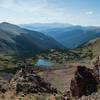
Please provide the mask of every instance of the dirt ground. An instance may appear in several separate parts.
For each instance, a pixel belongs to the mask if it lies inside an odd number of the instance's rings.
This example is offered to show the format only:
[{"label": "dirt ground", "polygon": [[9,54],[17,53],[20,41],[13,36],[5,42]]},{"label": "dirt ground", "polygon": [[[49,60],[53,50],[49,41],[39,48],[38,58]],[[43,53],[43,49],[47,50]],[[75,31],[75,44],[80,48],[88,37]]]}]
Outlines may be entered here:
[{"label": "dirt ground", "polygon": [[[91,64],[90,63],[86,63],[82,62],[81,63],[79,62],[75,62],[73,63],[65,64],[59,65],[59,66],[55,68],[50,70],[51,69],[43,71],[38,71],[40,72],[36,73],[46,80],[52,84],[52,86],[56,88],[62,93],[66,91],[69,91],[70,87],[70,82],[71,80],[74,76],[75,70],[76,72],[77,65],[84,65],[90,68],[91,68]],[[38,98],[49,98],[47,99],[42,99],[45,100],[56,100],[54,95],[44,95],[46,96],[40,95],[42,96],[35,94],[37,95],[33,94],[25,95],[24,94],[20,95],[16,95],[13,91],[10,91],[5,94],[0,94],[0,100],[43,100],[41,99],[35,99]],[[0,76],[5,76],[5,74],[4,74]],[[59,100],[61,100],[60,98]]]},{"label": "dirt ground", "polygon": [[84,62],[80,63],[78,62],[76,63],[77,62],[73,63],[65,65],[66,64],[62,65],[64,64],[61,65],[57,68],[51,70],[47,70],[43,72],[39,72],[38,74],[43,78],[47,80],[49,82],[61,92],[69,91],[70,87],[70,82],[71,80],[74,76],[75,70],[76,72],[77,65],[84,65],[90,68],[91,68],[91,64],[89,63],[82,63]]}]

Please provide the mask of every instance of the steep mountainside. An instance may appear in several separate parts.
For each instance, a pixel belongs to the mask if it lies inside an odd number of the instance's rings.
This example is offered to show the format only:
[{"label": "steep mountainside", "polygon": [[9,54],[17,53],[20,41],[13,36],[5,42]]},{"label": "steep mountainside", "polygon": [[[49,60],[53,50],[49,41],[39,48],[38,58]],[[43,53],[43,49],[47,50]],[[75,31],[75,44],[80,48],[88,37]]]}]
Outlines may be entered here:
[{"label": "steep mountainside", "polygon": [[1,23],[0,26],[0,53],[4,54],[6,53],[10,54],[15,53],[19,55],[29,55],[34,54],[42,50],[49,49],[53,49],[51,48],[58,49],[63,49],[64,47],[62,45],[52,38],[41,33],[40,32],[32,31],[21,28],[18,26],[11,24],[7,23],[3,22],[5,23]]},{"label": "steep mountainside", "polygon": [[23,27],[28,28],[32,30],[33,28],[33,30],[35,29],[46,34],[47,35],[52,37],[58,41],[59,42],[66,47],[70,49],[72,49],[76,48],[89,41],[92,39],[94,39],[98,37],[100,37],[100,27],[90,27],[92,26],[88,27],[79,26],[71,25],[63,25],[61,26],[60,24],[60,26],[56,24],[56,26],[52,25],[49,27],[48,24],[44,24],[43,23],[42,28],[41,28],[38,23],[36,29],[33,23],[33,26],[31,23],[30,25],[22,26]]},{"label": "steep mountainside", "polygon": [[46,33],[48,35],[53,37],[54,38],[66,47],[70,49],[73,49],[78,47],[92,39],[97,38],[95,37],[100,37],[100,29],[95,28],[95,29],[84,27],[79,26],[75,26],[71,27],[58,29],[53,29],[51,31],[51,29],[43,32]]}]

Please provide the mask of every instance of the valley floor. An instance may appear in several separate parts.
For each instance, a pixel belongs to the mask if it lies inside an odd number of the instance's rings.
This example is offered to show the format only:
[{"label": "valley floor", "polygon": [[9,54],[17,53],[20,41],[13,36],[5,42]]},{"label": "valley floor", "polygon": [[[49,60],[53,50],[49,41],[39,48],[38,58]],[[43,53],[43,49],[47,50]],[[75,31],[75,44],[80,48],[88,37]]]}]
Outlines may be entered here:
[{"label": "valley floor", "polygon": [[[88,68],[92,68],[91,63],[90,61],[81,61],[77,62],[71,62],[64,64],[60,64],[57,66],[51,69],[47,69],[38,71],[36,71],[38,76],[39,75],[42,79],[43,78],[49,82],[50,83],[56,88],[63,94],[65,91],[69,91],[70,89],[70,82],[71,80],[74,76],[77,66],[78,65],[84,65],[88,67]],[[64,99],[62,99],[62,95],[52,94],[29,94],[25,95],[27,94],[23,94],[15,95],[17,94],[13,91],[9,91],[4,94],[0,94],[0,100],[60,100],[64,100]],[[85,96],[81,97],[84,99],[78,99],[81,100],[100,100],[99,98],[100,96],[100,92],[96,92],[98,93],[93,94],[89,97],[90,96]],[[6,73],[0,73],[1,78],[8,79],[12,78],[14,74]],[[79,100],[77,99],[71,99],[74,100]],[[95,96],[96,94],[97,96],[97,97]],[[65,100],[68,100],[66,98]]]},{"label": "valley floor", "polygon": [[70,82],[71,80],[74,76],[76,69],[78,65],[83,65],[89,67],[87,68],[92,68],[91,64],[89,63],[77,62],[71,63],[71,62],[67,64],[61,64],[57,67],[50,70],[47,70],[38,72],[38,76],[39,75],[43,78],[47,80],[49,82],[60,91],[63,93],[63,92],[71,90],[70,89]]}]

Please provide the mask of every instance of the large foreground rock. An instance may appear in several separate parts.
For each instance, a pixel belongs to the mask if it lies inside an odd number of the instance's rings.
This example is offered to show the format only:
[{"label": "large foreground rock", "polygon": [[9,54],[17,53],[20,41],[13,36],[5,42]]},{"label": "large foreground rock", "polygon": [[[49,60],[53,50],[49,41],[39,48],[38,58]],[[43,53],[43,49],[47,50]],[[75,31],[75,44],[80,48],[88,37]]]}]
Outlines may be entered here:
[{"label": "large foreground rock", "polygon": [[80,97],[84,95],[90,95],[92,93],[97,91],[97,85],[98,83],[96,79],[93,74],[93,70],[90,69],[85,67],[86,66],[78,66],[76,71],[75,74],[74,78],[71,80],[70,91],[71,89],[72,96],[76,97],[74,96]]}]

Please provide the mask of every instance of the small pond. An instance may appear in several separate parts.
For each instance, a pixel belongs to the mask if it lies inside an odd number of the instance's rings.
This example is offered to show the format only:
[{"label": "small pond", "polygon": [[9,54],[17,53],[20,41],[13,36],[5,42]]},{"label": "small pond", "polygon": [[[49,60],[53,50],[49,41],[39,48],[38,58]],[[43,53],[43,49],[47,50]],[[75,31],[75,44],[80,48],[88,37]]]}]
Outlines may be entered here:
[{"label": "small pond", "polygon": [[46,68],[50,67],[49,68],[54,66],[55,64],[55,62],[49,60],[43,59],[38,59],[37,63],[36,61],[36,66],[41,67],[48,67]]}]

